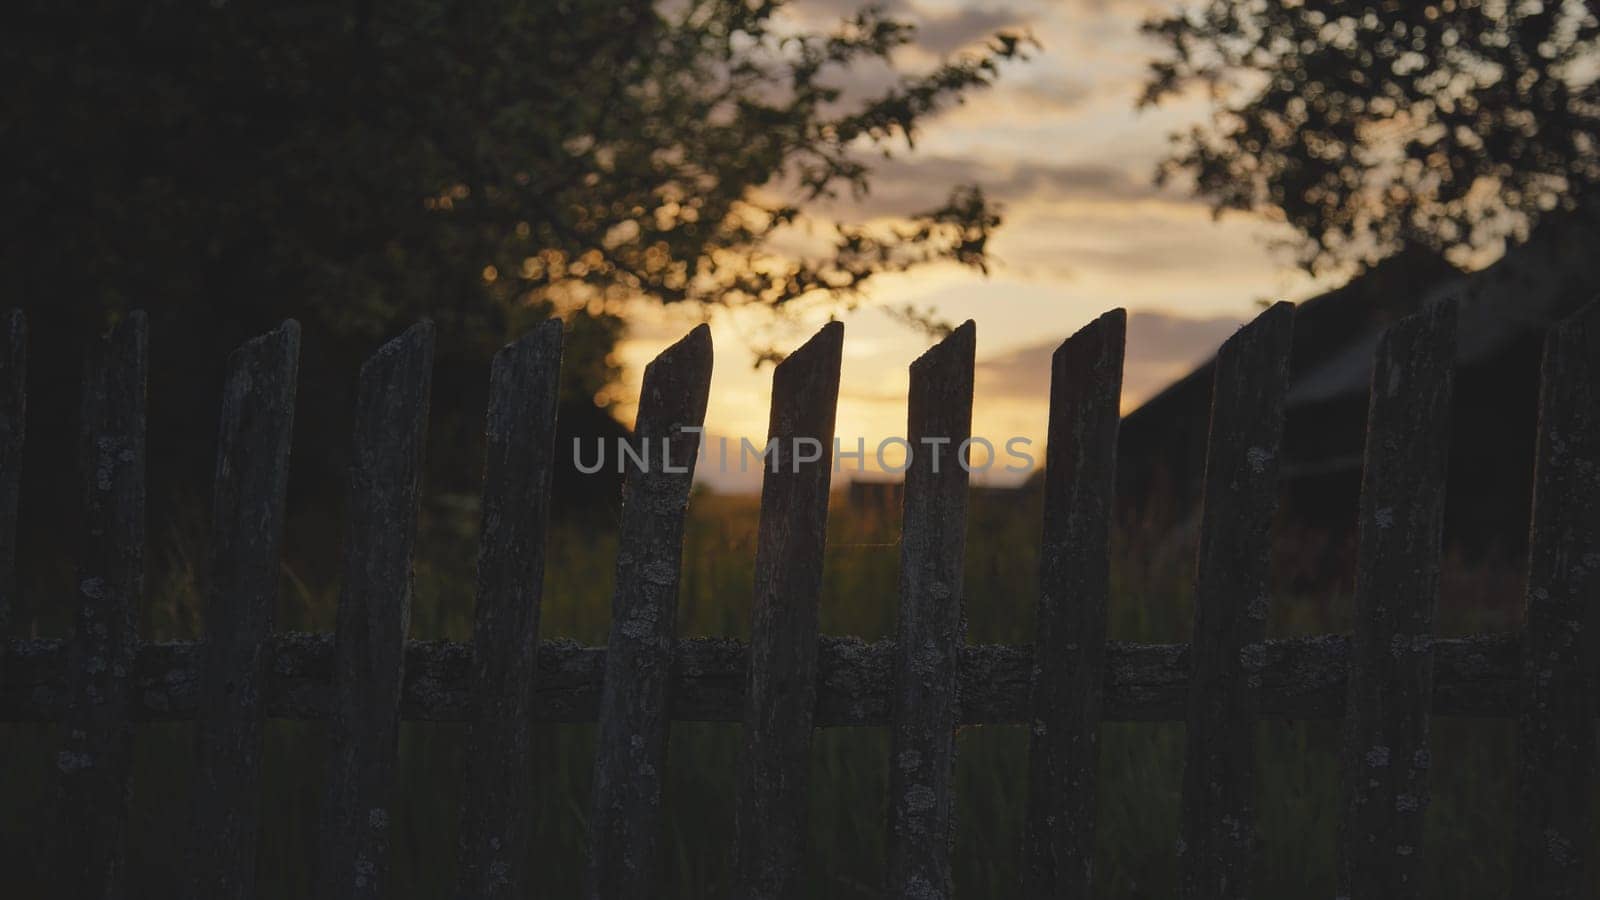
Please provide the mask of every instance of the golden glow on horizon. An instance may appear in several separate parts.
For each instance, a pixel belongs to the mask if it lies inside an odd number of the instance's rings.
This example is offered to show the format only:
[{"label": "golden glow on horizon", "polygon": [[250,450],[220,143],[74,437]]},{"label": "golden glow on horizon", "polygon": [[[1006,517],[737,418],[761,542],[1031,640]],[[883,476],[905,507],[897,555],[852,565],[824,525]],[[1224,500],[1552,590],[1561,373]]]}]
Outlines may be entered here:
[{"label": "golden glow on horizon", "polygon": [[[846,439],[865,438],[869,446],[905,430],[907,368],[933,341],[878,311],[913,304],[951,322],[977,321],[979,370],[974,402],[974,433],[992,438],[1031,437],[1041,463],[1048,402],[1048,350],[1109,307],[1164,315],[1156,340],[1130,332],[1123,410],[1130,409],[1214,351],[1220,340],[1218,326],[1250,318],[1264,299],[1304,299],[1343,279],[1338,274],[1315,282],[1270,249],[1267,241],[1288,237],[1280,223],[1232,215],[1219,221],[1177,187],[1157,191],[1149,182],[1171,132],[1206,116],[1206,98],[1197,94],[1143,114],[1133,107],[1152,49],[1138,31],[1142,19],[1165,2],[1106,3],[1017,0],[1005,10],[1039,37],[1044,47],[1031,61],[1007,68],[996,86],[926,123],[914,150],[877,163],[872,193],[812,211],[814,215],[870,222],[938,205],[956,182],[976,181],[1004,206],[1005,223],[992,242],[993,276],[988,279],[950,264],[874,279],[856,311],[839,314],[847,327],[836,433]],[[717,356],[706,424],[707,434],[765,439],[772,370],[752,367],[753,343],[795,348],[822,324],[825,311],[791,326],[775,326],[757,310],[715,310],[710,318]],[[630,423],[644,364],[697,323],[702,312],[641,306],[629,311],[630,333],[616,351],[625,370],[614,413]],[[948,0],[901,0],[895,13],[948,24],[979,5]],[[798,0],[793,14],[825,21],[839,12],[826,0]],[[816,236],[795,235],[782,249],[797,253],[815,245]],[[982,367],[1010,354],[1004,379]],[[913,66],[933,58],[915,49],[905,59]]]}]

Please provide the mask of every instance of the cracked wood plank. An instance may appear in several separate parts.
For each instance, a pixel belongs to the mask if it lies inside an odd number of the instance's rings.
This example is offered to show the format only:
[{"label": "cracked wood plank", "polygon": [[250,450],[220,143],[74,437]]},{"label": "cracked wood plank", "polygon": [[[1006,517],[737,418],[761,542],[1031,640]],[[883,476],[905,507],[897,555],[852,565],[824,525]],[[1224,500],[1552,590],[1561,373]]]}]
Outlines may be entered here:
[{"label": "cracked wood plank", "polygon": [[950,847],[954,834],[952,778],[955,758],[960,648],[964,641],[965,623],[962,603],[968,474],[958,457],[970,436],[976,327],[970,319],[911,365],[907,438],[911,444],[905,485],[890,764],[888,883],[890,895],[911,900],[933,900],[951,897]]},{"label": "cracked wood plank", "polygon": [[25,314],[19,309],[11,309],[0,320],[0,394],[0,680],[4,677],[4,660],[12,630],[11,618],[16,596],[16,576],[15,571],[19,488],[26,419],[26,370],[27,326]]},{"label": "cracked wood plank", "polygon": [[710,329],[703,324],[658,356],[646,369],[634,439],[648,461],[632,465],[626,477],[612,615],[599,708],[599,729],[584,896],[593,900],[644,900],[658,893],[662,784],[667,757],[676,612],[685,515],[708,397],[712,365]]},{"label": "cracked wood plank", "polygon": [[[804,888],[801,866],[806,840],[807,788],[817,689],[818,607],[821,590],[843,333],[842,323],[832,322],[777,367],[774,373],[768,438],[779,441],[764,473],[755,567],[756,572],[744,722],[744,742],[737,783],[734,895],[749,900],[796,900]],[[801,440],[816,442],[802,452]]]},{"label": "cracked wood plank", "polygon": [[117,899],[126,896],[125,869],[128,789],[132,750],[131,709],[137,646],[137,615],[143,592],[145,536],[146,392],[148,369],[148,330],[146,314],[135,310],[88,350],[81,417],[81,476],[84,482],[85,543],[80,560],[74,635],[67,644],[64,740],[55,762],[59,778],[61,826],[58,873],[63,882],[62,897]]},{"label": "cracked wood plank", "polygon": [[1421,897],[1423,819],[1428,802],[1429,718],[1433,671],[1433,622],[1437,596],[1456,336],[1456,308],[1446,301],[1399,321],[1380,337],[1374,364],[1361,495],[1355,599],[1355,627],[1341,755],[1342,775],[1338,875],[1341,895],[1357,900]]},{"label": "cracked wood plank", "polygon": [[1121,309],[1105,314],[1063,343],[1053,354],[1040,586],[1031,705],[1032,721],[1024,844],[1024,895],[1029,898],[1090,898],[1095,838],[1095,786],[1098,730],[1104,677],[1112,505],[1127,314]]},{"label": "cracked wood plank", "polygon": [[188,890],[191,898],[254,898],[256,856],[261,802],[262,736],[268,644],[276,603],[299,354],[300,328],[292,319],[273,332],[248,342],[232,354],[224,387],[213,486],[210,573],[195,733],[195,770],[188,855]]},{"label": "cracked wood plank", "polygon": [[324,900],[385,897],[405,647],[412,596],[412,563],[430,394],[434,333],[431,323],[420,323],[384,346],[362,366],[358,386],[346,527],[344,577],[336,615],[333,712],[324,800],[321,812],[317,895]]},{"label": "cracked wood plank", "polygon": [[455,896],[464,900],[528,896],[533,804],[530,709],[533,697],[542,585],[546,560],[545,538],[552,473],[562,342],[562,322],[552,319],[497,353],[491,369],[473,643],[470,714],[463,765]]},{"label": "cracked wood plank", "polygon": [[1594,302],[1550,332],[1545,345],[1531,535],[1522,675],[1523,711],[1519,720],[1514,883],[1529,896],[1560,900],[1587,897],[1586,863],[1593,857],[1591,796],[1594,777],[1596,696],[1600,659],[1596,644],[1600,623],[1600,302]]},{"label": "cracked wood plank", "polygon": [[1188,900],[1215,900],[1248,896],[1254,841],[1254,722],[1258,715],[1260,677],[1249,670],[1263,634],[1268,607],[1267,582],[1270,553],[1270,529],[1277,505],[1280,447],[1294,316],[1292,304],[1278,302],[1228,340],[1217,353],[1196,570],[1193,669],[1186,720],[1186,753],[1179,841],[1180,895]]}]

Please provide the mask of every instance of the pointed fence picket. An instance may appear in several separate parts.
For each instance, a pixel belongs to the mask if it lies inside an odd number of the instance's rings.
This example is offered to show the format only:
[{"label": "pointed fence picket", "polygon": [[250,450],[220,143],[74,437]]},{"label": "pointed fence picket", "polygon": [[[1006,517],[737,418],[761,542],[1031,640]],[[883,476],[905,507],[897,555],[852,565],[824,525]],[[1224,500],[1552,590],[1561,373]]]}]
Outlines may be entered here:
[{"label": "pointed fence picket", "polygon": [[1400,898],[1421,896],[1422,828],[1431,758],[1428,739],[1433,673],[1433,623],[1438,587],[1456,327],[1455,306],[1447,301],[1398,322],[1380,339],[1373,371],[1359,521],[1359,545],[1355,591],[1356,614],[1342,750],[1343,792],[1339,836],[1341,894],[1349,897]]},{"label": "pointed fence picket", "polygon": [[662,795],[671,707],[670,678],[674,662],[676,613],[683,530],[710,383],[713,353],[708,326],[701,325],[650,363],[644,377],[634,443],[639,452],[625,479],[619,553],[599,712],[599,737],[589,829],[589,857],[584,894],[593,900],[646,900],[657,893]]},{"label": "pointed fence picket", "polygon": [[276,601],[299,352],[299,326],[291,320],[274,332],[249,342],[233,354],[224,390],[214,484],[211,574],[195,739],[196,757],[188,867],[190,896],[195,899],[253,897],[259,821],[266,659]]},{"label": "pointed fence picket", "polygon": [[806,824],[806,794],[817,687],[819,608],[844,327],[832,322],[776,368],[768,438],[779,441],[764,471],[744,723],[745,742],[737,784],[735,888],[737,895],[752,900],[785,900],[800,891]]},{"label": "pointed fence picket", "polygon": [[1226,342],[1217,354],[1196,573],[1194,638],[1191,649],[1193,669],[1186,720],[1186,752],[1178,849],[1181,896],[1194,900],[1247,896],[1254,837],[1254,723],[1259,711],[1259,679],[1251,669],[1264,634],[1268,605],[1269,531],[1276,509],[1280,448],[1294,308],[1282,302],[1270,308]]}]

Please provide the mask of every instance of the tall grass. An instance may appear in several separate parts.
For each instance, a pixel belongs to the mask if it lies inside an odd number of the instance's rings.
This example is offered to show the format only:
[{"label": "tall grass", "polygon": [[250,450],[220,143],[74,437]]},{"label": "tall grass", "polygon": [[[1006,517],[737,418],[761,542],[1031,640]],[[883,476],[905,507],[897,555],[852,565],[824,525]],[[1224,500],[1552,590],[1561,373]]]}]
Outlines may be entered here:
[{"label": "tall grass", "polygon": [[[1513,723],[1440,719],[1435,725],[1434,801],[1428,816],[1429,894],[1440,898],[1507,896]],[[1102,726],[1097,877],[1104,898],[1171,897],[1183,745],[1182,723]],[[1258,725],[1260,860],[1257,897],[1332,896],[1337,784],[1337,722],[1269,722]],[[812,753],[809,862],[811,896],[840,900],[878,896],[883,876],[887,733],[876,727],[819,730]],[[674,723],[668,764],[664,897],[726,897],[733,835],[733,779],[740,740],[738,725]],[[1016,891],[1026,768],[1027,730],[1015,727],[965,728],[958,737],[955,879],[963,897],[1010,898]],[[409,722],[402,729],[393,858],[395,897],[446,896],[453,876],[461,726]],[[690,505],[678,627],[682,635],[748,636],[757,512],[753,498],[701,495]],[[1040,512],[1034,500],[973,505],[966,570],[966,611],[971,642],[1029,643],[1032,635]],[[301,897],[309,890],[325,746],[320,723],[273,721],[268,724],[260,884],[266,897]],[[824,632],[882,639],[893,631],[899,551],[897,515],[838,505],[830,529],[820,620]],[[181,880],[192,726],[163,723],[138,730],[132,802],[131,873],[141,897],[171,895]],[[580,887],[595,728],[563,725],[539,727],[529,763],[536,783],[536,875],[544,897],[575,897]],[[13,897],[50,896],[51,874],[45,868],[55,727],[0,725],[0,856]],[[1122,540],[1114,556],[1111,638],[1173,642],[1187,637],[1192,542]],[[424,519],[412,629],[414,638],[471,638],[475,513],[464,503],[431,507]],[[551,533],[541,636],[605,642],[616,541],[611,531],[567,525]],[[143,627],[155,639],[191,638],[201,630],[201,529],[189,522],[167,532]],[[1446,632],[1513,625],[1516,578],[1479,575],[1448,582],[1442,620]],[[286,569],[279,616],[280,629],[332,630],[337,579]],[[1348,621],[1348,599],[1337,590],[1312,596],[1279,595],[1270,628],[1279,635],[1341,629]],[[63,618],[40,617],[40,633],[64,634]],[[63,589],[46,579],[28,589],[43,594]],[[1288,540],[1280,556],[1291,560],[1298,546]]]}]

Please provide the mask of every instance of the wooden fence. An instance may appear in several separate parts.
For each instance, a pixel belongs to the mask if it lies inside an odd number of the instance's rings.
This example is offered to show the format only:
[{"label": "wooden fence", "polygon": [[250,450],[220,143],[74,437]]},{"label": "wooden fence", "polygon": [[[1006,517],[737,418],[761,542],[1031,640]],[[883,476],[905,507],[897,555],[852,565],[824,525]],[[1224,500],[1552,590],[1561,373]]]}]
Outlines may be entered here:
[{"label": "wooden fence", "polygon": [[[737,777],[736,897],[794,898],[801,887],[810,740],[819,725],[891,727],[888,895],[909,900],[950,896],[954,730],[963,723],[1031,724],[1024,897],[1088,898],[1093,861],[1097,723],[1108,720],[1185,720],[1188,734],[1177,864],[1185,898],[1247,897],[1254,835],[1252,722],[1261,717],[1344,717],[1339,893],[1356,899],[1417,897],[1428,792],[1430,714],[1518,717],[1515,872],[1521,896],[1584,897],[1590,832],[1600,593],[1600,307],[1594,305],[1550,332],[1544,367],[1525,626],[1520,634],[1433,638],[1455,336],[1454,307],[1439,304],[1390,328],[1377,347],[1363,478],[1354,634],[1265,641],[1268,563],[1294,311],[1279,303],[1228,340],[1217,355],[1191,645],[1107,642],[1108,546],[1126,318],[1109,312],[1066,341],[1053,357],[1037,641],[1032,647],[965,645],[961,594],[967,471],[918,453],[906,475],[897,640],[877,644],[817,634],[831,461],[789,459],[796,436],[832,445],[843,328],[833,323],[776,368],[770,426],[779,454],[763,485],[750,642],[676,639],[674,619],[690,469],[653,466],[627,475],[609,645],[599,649],[537,638],[562,329],[553,321],[500,352],[492,366],[474,643],[407,641],[411,564],[434,335],[424,323],[382,348],[360,372],[344,576],[335,635],[276,633],[272,628],[300,332],[292,321],[234,353],[223,399],[214,492],[210,600],[204,642],[143,643],[135,631],[143,577],[146,318],[132,313],[95,349],[84,388],[82,445],[87,519],[72,639],[0,641],[0,721],[61,721],[62,896],[121,897],[132,727],[141,720],[197,722],[190,888],[194,898],[253,896],[264,716],[332,722],[317,883],[322,898],[384,897],[398,726],[402,719],[467,722],[457,897],[523,897],[531,892],[530,728],[537,722],[599,722],[586,897],[647,898],[655,891],[668,728],[672,719],[744,722],[744,750]],[[701,326],[646,369],[636,433],[689,461],[710,390],[711,339]],[[911,365],[909,439],[970,437],[975,330],[970,321]],[[18,464],[24,424],[25,322],[9,313],[0,345],[0,626],[13,596]]]}]

